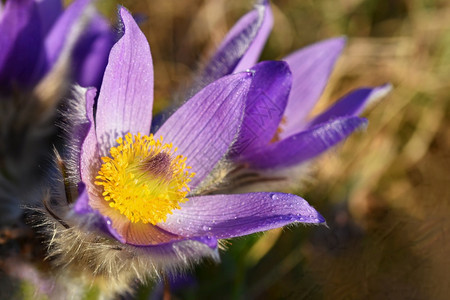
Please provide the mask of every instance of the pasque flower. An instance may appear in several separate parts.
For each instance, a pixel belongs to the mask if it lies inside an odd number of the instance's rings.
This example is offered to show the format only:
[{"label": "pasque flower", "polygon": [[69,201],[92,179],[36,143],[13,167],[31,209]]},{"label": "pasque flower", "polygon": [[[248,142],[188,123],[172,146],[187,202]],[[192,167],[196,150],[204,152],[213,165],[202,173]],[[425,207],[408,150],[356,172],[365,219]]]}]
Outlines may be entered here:
[{"label": "pasque flower", "polygon": [[341,37],[326,40],[297,51],[284,58],[285,64],[275,64],[268,62],[256,63],[271,29],[273,21],[269,1],[264,1],[239,20],[227,35],[210,61],[200,73],[196,82],[198,88],[222,76],[247,69],[254,70],[257,84],[252,84],[248,96],[245,116],[239,136],[229,157],[236,163],[254,170],[276,170],[301,164],[317,156],[346,138],[354,131],[366,125],[367,120],[358,116],[370,102],[385,95],[391,89],[389,84],[373,88],[363,88],[353,91],[341,99],[328,109],[312,119],[309,116],[320,96],[336,61],[343,49],[346,39]]},{"label": "pasque flower", "polygon": [[88,0],[76,0],[64,11],[60,0],[9,0],[0,4],[0,110],[2,114],[0,121],[0,209],[1,213],[0,224],[8,224],[18,218],[22,212],[19,205],[31,205],[37,203],[42,197],[42,179],[50,157],[52,144],[56,135],[56,128],[54,124],[57,108],[64,96],[69,93],[71,82],[75,81],[88,86],[100,84],[108,54],[114,40],[114,34],[104,19],[96,13]]},{"label": "pasque flower", "polygon": [[[121,292],[127,289],[131,280],[149,273],[171,271],[184,267],[205,257],[217,258],[218,240],[245,235],[298,222],[316,224],[325,222],[321,215],[299,196],[280,193],[255,193],[227,195],[201,192],[217,184],[212,175],[229,151],[240,129],[248,92],[260,72],[268,72],[264,67],[254,72],[241,72],[219,78],[203,88],[175,112],[154,134],[150,133],[152,114],[153,90],[153,69],[150,49],[144,36],[129,13],[122,7],[119,11],[123,26],[123,35],[111,50],[95,110],[94,105],[95,89],[79,90],[79,99],[73,103],[80,106],[73,109],[70,144],[65,162],[67,195],[61,203],[48,206],[48,227],[51,237],[50,254],[63,269],[82,272],[87,278],[104,284],[110,292]],[[77,195],[70,207],[71,195]],[[70,186],[79,188],[75,193]]]},{"label": "pasque flower", "polygon": [[84,86],[98,86],[105,67],[109,50],[114,42],[114,35],[105,19],[93,10],[90,0],[76,0],[67,9],[63,10],[61,0],[22,0],[18,1],[8,0],[0,10],[0,88],[4,94],[14,87],[24,89],[31,89],[43,79],[48,73],[54,69],[58,61],[66,62],[66,71],[73,74],[74,81]]},{"label": "pasque flower", "polygon": [[[99,85],[106,65],[109,51],[114,41],[115,36],[105,19],[96,13],[89,0],[76,0],[63,11],[61,0],[8,0],[0,2],[0,198],[0,273],[2,273],[2,295],[13,297],[13,289],[20,289],[19,285],[9,283],[18,279],[32,283],[42,292],[47,292],[53,285],[52,280],[38,271],[42,265],[41,243],[35,239],[38,235],[32,228],[31,223],[35,215],[34,210],[41,205],[43,200],[48,198],[45,182],[49,175],[54,146],[57,142],[57,129],[55,122],[60,105],[70,92],[74,81],[86,86]],[[32,264],[40,260],[37,268]],[[5,274],[11,277],[7,280]]]}]

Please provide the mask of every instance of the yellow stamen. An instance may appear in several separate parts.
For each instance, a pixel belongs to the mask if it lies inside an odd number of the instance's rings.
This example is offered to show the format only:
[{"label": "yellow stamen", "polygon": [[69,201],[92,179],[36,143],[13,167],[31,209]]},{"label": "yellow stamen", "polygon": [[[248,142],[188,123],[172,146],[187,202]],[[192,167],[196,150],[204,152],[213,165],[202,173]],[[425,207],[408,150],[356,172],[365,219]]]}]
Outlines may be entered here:
[{"label": "yellow stamen", "polygon": [[164,144],[162,136],[158,141],[154,139],[153,135],[148,136],[134,135],[128,133],[125,137],[117,139],[118,146],[110,149],[110,157],[102,157],[103,163],[96,179],[95,184],[103,187],[103,198],[109,202],[109,206],[116,209],[134,223],[138,222],[155,224],[166,220],[168,214],[171,214],[174,209],[180,209],[179,203],[187,201],[186,195],[189,191],[188,184],[195,173],[189,172],[190,167],[186,165],[186,158],[181,155],[173,155],[178,150],[171,144]]}]

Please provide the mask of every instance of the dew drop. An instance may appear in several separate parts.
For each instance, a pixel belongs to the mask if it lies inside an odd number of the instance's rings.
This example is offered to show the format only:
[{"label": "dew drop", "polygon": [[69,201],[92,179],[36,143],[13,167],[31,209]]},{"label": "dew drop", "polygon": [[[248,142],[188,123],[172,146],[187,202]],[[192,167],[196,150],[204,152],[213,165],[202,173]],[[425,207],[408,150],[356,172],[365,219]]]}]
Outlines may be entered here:
[{"label": "dew drop", "polygon": [[272,194],[271,196],[272,200],[278,200],[279,198],[277,194]]}]

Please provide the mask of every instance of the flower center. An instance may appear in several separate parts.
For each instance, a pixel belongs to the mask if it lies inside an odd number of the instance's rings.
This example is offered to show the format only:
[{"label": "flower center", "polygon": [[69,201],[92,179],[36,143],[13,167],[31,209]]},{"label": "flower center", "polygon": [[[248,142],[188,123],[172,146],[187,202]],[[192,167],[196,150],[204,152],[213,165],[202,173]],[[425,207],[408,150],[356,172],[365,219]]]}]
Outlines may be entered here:
[{"label": "flower center", "polygon": [[186,158],[181,155],[173,155],[178,150],[171,144],[164,144],[162,136],[156,141],[152,135],[148,136],[139,134],[133,135],[129,133],[123,138],[116,139],[119,146],[110,148],[110,157],[102,157],[103,163],[96,178],[95,184],[103,187],[103,198],[109,202],[109,206],[117,210],[128,218],[131,222],[138,223],[138,222],[155,224],[166,220],[168,214],[172,214],[172,210],[180,208],[179,204],[188,200],[185,195],[190,191],[188,184],[195,173],[187,171],[192,167],[186,166]]}]

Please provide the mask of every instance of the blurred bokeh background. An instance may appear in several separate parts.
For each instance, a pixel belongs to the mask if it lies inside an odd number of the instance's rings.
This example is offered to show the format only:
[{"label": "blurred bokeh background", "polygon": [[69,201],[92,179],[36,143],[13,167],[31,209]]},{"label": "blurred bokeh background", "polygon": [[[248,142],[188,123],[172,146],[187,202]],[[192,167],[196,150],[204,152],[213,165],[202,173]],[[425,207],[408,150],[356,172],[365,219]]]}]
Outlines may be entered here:
[{"label": "blurred bokeh background", "polygon": [[[278,59],[299,48],[326,38],[343,35],[348,36],[348,45],[340,59],[318,107],[319,111],[353,88],[391,82],[394,88],[390,95],[364,113],[369,120],[368,130],[354,135],[335,150],[319,158],[312,170],[313,178],[295,192],[309,201],[326,217],[329,227],[292,227],[229,241],[228,250],[221,253],[222,264],[204,263],[185,274],[185,279],[172,286],[172,299],[448,299],[450,292],[448,272],[450,268],[450,45],[450,0],[280,0],[271,2],[275,18],[274,27],[261,59]],[[171,99],[177,98],[200,64],[205,61],[237,19],[252,8],[253,0],[153,0],[139,1],[126,0],[119,2],[137,15],[146,17],[141,26],[150,43],[155,67],[155,104],[158,110],[166,107]],[[117,2],[110,0],[99,3],[113,23]],[[151,284],[139,288],[138,299],[148,299],[157,288]]]}]

